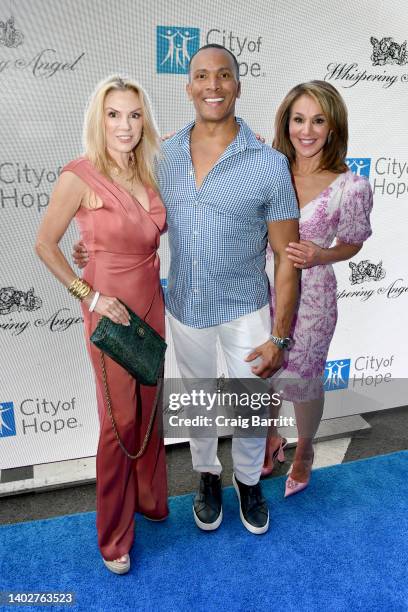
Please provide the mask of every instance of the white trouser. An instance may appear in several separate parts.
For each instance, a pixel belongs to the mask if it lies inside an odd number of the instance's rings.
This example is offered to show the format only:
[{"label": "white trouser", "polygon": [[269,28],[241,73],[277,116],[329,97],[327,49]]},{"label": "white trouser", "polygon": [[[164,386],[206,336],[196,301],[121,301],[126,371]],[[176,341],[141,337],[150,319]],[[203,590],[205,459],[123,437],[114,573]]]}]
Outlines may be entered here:
[{"label": "white trouser", "polygon": [[[269,304],[261,309],[239,318],[213,327],[200,329],[184,325],[168,313],[178,367],[182,378],[192,378],[213,379],[217,378],[216,343],[218,337],[225,357],[229,378],[257,378],[250,368],[258,362],[244,362],[245,357],[256,347],[266,342],[271,332],[271,322]],[[234,437],[232,443],[232,455],[234,471],[238,480],[248,485],[258,484],[265,453],[265,438]],[[190,446],[194,471],[221,474],[222,467],[217,456],[218,438],[190,438]]]}]

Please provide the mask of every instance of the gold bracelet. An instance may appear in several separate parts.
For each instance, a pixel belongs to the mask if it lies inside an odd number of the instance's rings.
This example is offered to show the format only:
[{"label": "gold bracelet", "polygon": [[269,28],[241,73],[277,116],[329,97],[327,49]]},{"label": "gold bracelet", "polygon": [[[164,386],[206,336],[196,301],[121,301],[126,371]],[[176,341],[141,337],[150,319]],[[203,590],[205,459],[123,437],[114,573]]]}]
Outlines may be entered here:
[{"label": "gold bracelet", "polygon": [[90,293],[92,289],[88,283],[79,278],[75,278],[72,282],[68,288],[68,290],[73,296],[81,301]]},{"label": "gold bracelet", "polygon": [[88,295],[92,290],[91,286],[85,281],[77,277],[71,283],[68,288],[69,293],[81,301],[88,296]]}]

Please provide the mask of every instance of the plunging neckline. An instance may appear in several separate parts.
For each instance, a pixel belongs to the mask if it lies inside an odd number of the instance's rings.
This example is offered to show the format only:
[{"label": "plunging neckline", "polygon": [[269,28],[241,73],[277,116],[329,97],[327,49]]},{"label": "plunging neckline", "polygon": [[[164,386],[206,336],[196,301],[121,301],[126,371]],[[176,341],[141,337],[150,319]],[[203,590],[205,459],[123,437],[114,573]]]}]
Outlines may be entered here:
[{"label": "plunging neckline", "polygon": [[148,189],[150,189],[146,186],[144,186],[149,202],[149,208],[148,210],[142,205],[140,201],[136,198],[126,189],[116,182],[112,180],[112,184],[114,185],[127,195],[143,210],[148,214],[150,215],[151,213],[151,200],[150,195]]},{"label": "plunging neckline", "polygon": [[89,165],[96,174],[104,181],[110,185],[118,189],[121,193],[130,198],[130,200],[143,210],[149,217],[153,218],[153,212],[152,202],[153,198],[151,193],[152,191],[154,196],[157,195],[153,188],[147,185],[143,185],[146,191],[148,197],[149,203],[149,208],[148,210],[141,204],[139,200],[132,195],[129,191],[118,183],[110,176],[109,177],[104,174],[94,166],[94,164],[86,157],[82,157]]},{"label": "plunging neckline", "polygon": [[311,200],[301,207],[299,205],[299,209],[300,213],[307,207],[313,203],[318,199],[319,199],[324,192],[333,187],[334,184],[342,177],[347,173],[347,171],[340,174],[326,187]]}]

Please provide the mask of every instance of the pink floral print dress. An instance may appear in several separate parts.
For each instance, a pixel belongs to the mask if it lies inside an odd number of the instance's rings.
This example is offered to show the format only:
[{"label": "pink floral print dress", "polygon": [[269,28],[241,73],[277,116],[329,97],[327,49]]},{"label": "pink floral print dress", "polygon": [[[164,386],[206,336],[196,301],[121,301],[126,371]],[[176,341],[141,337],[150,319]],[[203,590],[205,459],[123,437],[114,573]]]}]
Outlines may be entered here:
[{"label": "pink floral print dress", "polygon": [[[299,305],[292,327],[293,347],[287,354],[283,369],[280,373],[287,377],[320,380],[323,374],[331,340],[333,336],[337,320],[336,279],[332,265],[322,265],[302,270]],[[361,244],[371,235],[370,214],[372,207],[372,193],[370,185],[366,178],[354,175],[350,170],[338,176],[321,194],[302,208],[299,222],[301,239],[311,241],[323,248],[329,248],[335,239],[348,244]],[[271,313],[273,318],[274,306],[273,273],[273,253],[268,246],[267,257],[267,269],[271,284]]]}]

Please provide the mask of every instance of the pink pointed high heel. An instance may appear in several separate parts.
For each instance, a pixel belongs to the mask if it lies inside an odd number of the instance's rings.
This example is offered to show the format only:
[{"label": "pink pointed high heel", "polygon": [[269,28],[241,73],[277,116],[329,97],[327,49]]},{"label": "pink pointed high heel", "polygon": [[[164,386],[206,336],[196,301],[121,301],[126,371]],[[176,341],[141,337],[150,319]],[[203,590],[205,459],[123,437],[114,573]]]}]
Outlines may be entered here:
[{"label": "pink pointed high heel", "polygon": [[289,471],[288,476],[285,483],[285,489],[284,498],[288,497],[298,493],[306,489],[309,484],[311,476],[312,467],[314,459],[314,454],[311,460],[305,460],[305,463],[310,463],[310,471],[306,481],[304,482],[296,481],[290,476],[291,470]]},{"label": "pink pointed high heel", "polygon": [[265,466],[265,462],[267,462],[268,456],[267,458],[268,452],[268,439],[267,444],[265,455],[265,459],[264,464],[261,471],[261,478],[263,478],[270,475],[274,468],[274,464],[276,460],[280,463],[284,463],[285,459],[284,449],[287,445],[287,439],[280,437],[280,444],[271,455],[270,466]]}]

